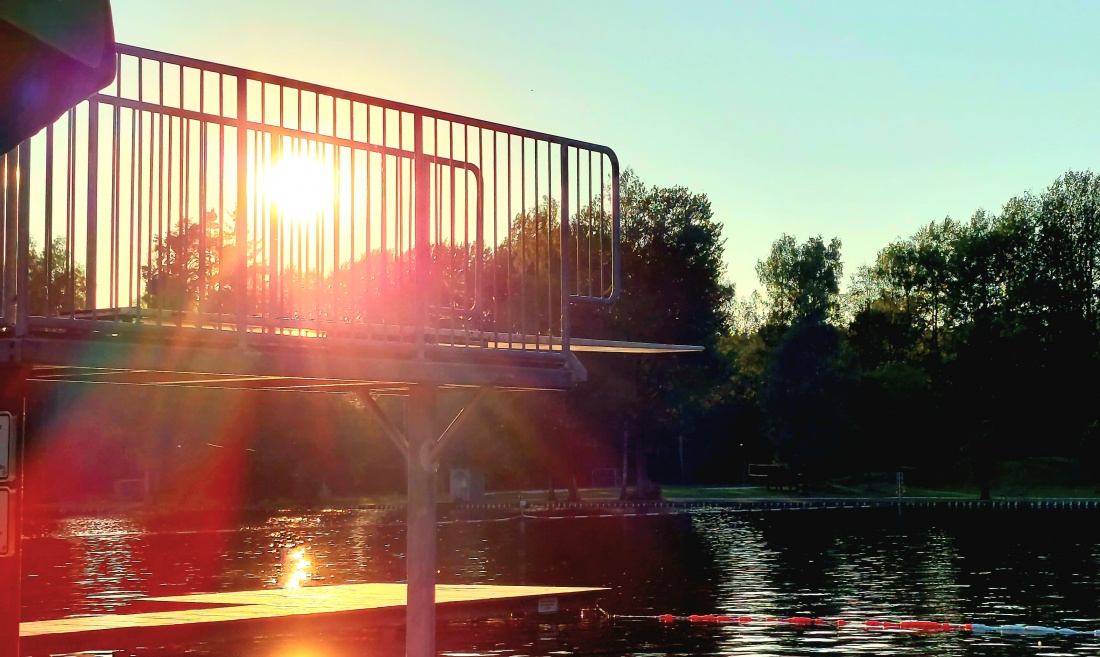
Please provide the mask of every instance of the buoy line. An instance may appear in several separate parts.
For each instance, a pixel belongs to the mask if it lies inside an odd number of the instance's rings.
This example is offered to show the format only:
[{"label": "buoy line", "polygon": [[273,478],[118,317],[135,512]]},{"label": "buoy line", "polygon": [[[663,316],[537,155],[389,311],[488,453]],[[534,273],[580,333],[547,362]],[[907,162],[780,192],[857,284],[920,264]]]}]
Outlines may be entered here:
[{"label": "buoy line", "polygon": [[669,614],[655,615],[621,615],[607,614],[608,619],[649,620],[667,624],[682,623],[728,625],[767,624],[776,626],[853,628],[869,630],[887,630],[926,633],[953,633],[992,634],[1030,636],[1087,636],[1100,637],[1100,630],[1080,630],[1021,624],[991,625],[976,623],[957,624],[945,622],[914,620],[886,620],[876,619],[860,620],[798,616],[786,617],[761,617],[706,614],[681,616]]}]

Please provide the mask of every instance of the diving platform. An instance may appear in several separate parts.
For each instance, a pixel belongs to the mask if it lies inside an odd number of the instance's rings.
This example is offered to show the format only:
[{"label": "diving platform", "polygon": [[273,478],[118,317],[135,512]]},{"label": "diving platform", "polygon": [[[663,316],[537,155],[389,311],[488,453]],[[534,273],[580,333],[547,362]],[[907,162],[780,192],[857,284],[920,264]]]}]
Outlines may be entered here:
[{"label": "diving platform", "polygon": [[[614,341],[610,309],[623,289],[618,156],[606,146],[146,48],[116,44],[112,81],[0,157],[0,413],[11,413],[8,466],[0,478],[7,524],[0,536],[0,657],[15,657],[19,635],[31,645],[51,637],[94,637],[178,629],[360,614],[405,614],[409,656],[433,656],[436,610],[473,609],[479,605],[530,603],[548,595],[582,594],[585,590],[436,587],[436,472],[440,455],[484,398],[498,390],[569,390],[588,377],[577,353],[661,354],[700,351],[694,346]],[[34,438],[27,392],[31,382],[243,388],[355,394],[406,459],[408,489],[407,587],[385,584],[188,598],[208,608],[29,623],[18,628],[21,476],[21,455]],[[440,394],[470,395],[456,418],[440,417]],[[377,395],[402,395],[406,410],[392,420],[374,400]]]}]

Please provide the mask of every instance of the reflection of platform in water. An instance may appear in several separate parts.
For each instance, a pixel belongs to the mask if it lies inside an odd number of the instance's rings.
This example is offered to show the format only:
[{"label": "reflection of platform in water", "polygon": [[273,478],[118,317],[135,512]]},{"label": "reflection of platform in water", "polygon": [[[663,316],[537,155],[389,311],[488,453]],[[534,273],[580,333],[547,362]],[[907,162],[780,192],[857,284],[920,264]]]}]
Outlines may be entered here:
[{"label": "reflection of platform in water", "polygon": [[[373,583],[146,598],[149,604],[164,604],[170,610],[141,613],[100,615],[21,623],[20,633],[25,650],[74,650],[109,649],[153,640],[158,644],[208,637],[272,634],[339,629],[344,623],[369,621],[381,625],[403,623],[405,613],[406,585],[398,583]],[[584,604],[605,588],[471,585],[436,585],[437,616],[442,620],[466,620],[519,613],[550,613]]]}]

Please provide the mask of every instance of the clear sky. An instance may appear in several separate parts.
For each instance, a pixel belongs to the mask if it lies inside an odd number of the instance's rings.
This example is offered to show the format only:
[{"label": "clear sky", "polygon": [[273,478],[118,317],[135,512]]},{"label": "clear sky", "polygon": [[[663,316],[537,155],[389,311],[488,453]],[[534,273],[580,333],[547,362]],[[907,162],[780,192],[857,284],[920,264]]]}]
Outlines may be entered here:
[{"label": "clear sky", "polygon": [[116,34],[120,42],[221,62],[605,144],[649,184],[683,185],[708,194],[724,227],[728,276],[743,294],[757,287],[754,266],[780,234],[840,236],[848,274],[889,242],[945,215],[966,219],[978,207],[996,210],[1013,194],[1043,188],[1066,170],[1097,168],[1100,157],[1100,2],[752,2],[565,0],[535,3],[519,0],[430,2],[426,0],[113,0]]}]

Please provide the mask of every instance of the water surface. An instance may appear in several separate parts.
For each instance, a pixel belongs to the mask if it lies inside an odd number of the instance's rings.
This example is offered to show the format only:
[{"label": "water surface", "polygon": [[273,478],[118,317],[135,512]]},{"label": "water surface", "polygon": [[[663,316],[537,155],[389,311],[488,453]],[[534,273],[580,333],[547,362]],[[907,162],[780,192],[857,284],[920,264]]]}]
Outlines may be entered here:
[{"label": "water surface", "polygon": [[[660,515],[591,518],[517,519],[451,523],[440,525],[440,583],[609,586],[600,606],[613,615],[708,614],[763,616],[823,616],[861,621],[872,618],[1039,625],[1100,629],[1100,518],[1089,512],[1042,513],[967,511],[899,517],[890,512],[871,510],[739,512],[709,511]],[[26,542],[24,619],[149,610],[140,597],[279,587],[402,580],[404,575],[404,527],[391,512],[333,511],[304,515],[280,515],[242,520],[236,527],[194,529],[122,518],[73,518]],[[649,619],[619,619],[607,621],[575,620],[557,624],[504,621],[449,625],[439,633],[439,651],[449,655],[821,655],[837,653],[908,655],[1100,655],[1100,638],[940,634],[870,631],[853,627],[800,629],[753,624],[734,626],[662,624]],[[325,657],[343,655],[400,655],[403,651],[400,630],[355,627],[337,636],[262,637],[176,646],[118,646],[128,654],[175,654]]]}]

